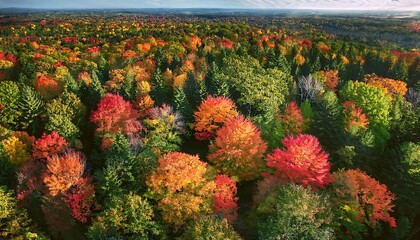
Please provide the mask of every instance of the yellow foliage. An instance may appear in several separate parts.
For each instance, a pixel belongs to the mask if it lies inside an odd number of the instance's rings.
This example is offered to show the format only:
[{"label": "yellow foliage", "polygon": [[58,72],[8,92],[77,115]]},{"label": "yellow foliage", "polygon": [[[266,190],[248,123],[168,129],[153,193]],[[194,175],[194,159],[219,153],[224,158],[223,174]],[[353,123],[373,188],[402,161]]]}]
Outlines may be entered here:
[{"label": "yellow foliage", "polygon": [[15,136],[12,136],[2,141],[3,147],[6,155],[9,160],[9,161],[18,166],[19,166],[26,162],[30,157],[30,150],[26,144],[22,142],[19,138]]}]

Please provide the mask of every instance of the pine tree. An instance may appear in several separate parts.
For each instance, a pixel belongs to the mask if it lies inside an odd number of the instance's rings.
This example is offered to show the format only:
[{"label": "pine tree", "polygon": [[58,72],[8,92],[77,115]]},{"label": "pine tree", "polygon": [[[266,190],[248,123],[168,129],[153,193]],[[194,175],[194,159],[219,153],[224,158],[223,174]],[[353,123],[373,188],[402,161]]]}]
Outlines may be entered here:
[{"label": "pine tree", "polygon": [[37,123],[37,117],[42,113],[45,103],[40,95],[30,87],[24,84],[21,90],[21,98],[19,99],[18,106],[22,113],[20,120],[21,127],[24,129],[29,129],[35,131]]},{"label": "pine tree", "polygon": [[70,93],[75,93],[73,94],[79,95],[80,93],[80,88],[78,84],[72,76],[71,74],[67,74],[65,77],[66,84],[65,82],[64,90]]},{"label": "pine tree", "polygon": [[188,121],[192,120],[192,114],[193,112],[190,104],[188,100],[184,90],[182,87],[179,87],[175,89],[174,96],[174,104],[175,110],[181,113],[185,121],[186,122],[190,122]]},{"label": "pine tree", "polygon": [[209,94],[215,96],[223,96],[228,97],[229,95],[229,88],[226,82],[221,79],[219,75],[220,70],[215,62],[212,62],[206,76],[206,82]]},{"label": "pine tree", "polygon": [[191,70],[187,75],[187,80],[185,86],[185,92],[188,99],[193,109],[197,109],[196,108],[200,103],[199,87],[197,83],[193,72]]},{"label": "pine tree", "polygon": [[124,98],[124,99],[128,101],[133,100],[136,96],[137,92],[136,91],[136,83],[135,83],[133,75],[132,75],[129,73],[127,73],[121,91],[122,91],[121,94]]},{"label": "pine tree", "polygon": [[164,85],[164,80],[161,72],[159,68],[156,68],[155,72],[151,80],[152,85],[152,89],[150,93],[151,96],[157,106],[159,106],[163,104],[168,102],[168,91],[166,87]]},{"label": "pine tree", "polygon": [[92,71],[91,74],[91,81],[89,86],[84,86],[83,98],[84,102],[88,109],[94,109],[99,101],[105,94],[105,92],[103,88],[96,72],[97,71]]}]

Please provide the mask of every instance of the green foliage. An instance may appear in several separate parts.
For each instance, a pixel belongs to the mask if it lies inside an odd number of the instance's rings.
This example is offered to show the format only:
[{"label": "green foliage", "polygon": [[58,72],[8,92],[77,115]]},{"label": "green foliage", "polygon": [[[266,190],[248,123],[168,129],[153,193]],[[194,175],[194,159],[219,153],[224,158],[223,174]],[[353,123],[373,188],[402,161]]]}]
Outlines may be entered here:
[{"label": "green foliage", "polygon": [[159,68],[157,68],[151,79],[152,89],[150,93],[150,95],[155,102],[156,106],[160,106],[164,103],[169,103],[168,96],[169,98],[169,91],[165,85],[164,84],[164,80],[161,72]]},{"label": "green foliage", "polygon": [[186,122],[189,122],[191,119],[192,121],[193,112],[192,108],[190,104],[183,88],[179,87],[178,86],[175,90],[174,95],[174,106],[175,110],[179,112],[182,115]]},{"label": "green foliage", "polygon": [[210,95],[215,96],[220,96],[229,97],[229,87],[225,81],[217,74],[221,73],[219,68],[215,62],[211,62],[210,66],[206,75],[206,81],[208,92]]},{"label": "green foliage", "polygon": [[83,84],[82,85],[81,89],[82,93],[82,99],[84,103],[87,107],[89,109],[94,109],[99,101],[105,94],[105,92],[103,88],[96,72],[92,70],[91,75],[91,81],[89,85],[87,86]]},{"label": "green foliage", "polygon": [[242,239],[238,233],[236,233],[234,229],[228,224],[227,220],[214,216],[205,216],[191,222],[185,227],[185,231],[179,239],[180,240],[192,240],[190,239],[199,240],[221,240],[219,239],[228,240],[240,240]]},{"label": "green foliage", "polygon": [[261,132],[261,137],[267,144],[267,148],[268,152],[270,152],[276,148],[280,146],[282,138],[283,138],[284,134],[284,129],[283,125],[277,118],[265,116],[256,116],[252,118],[252,120],[256,125]]},{"label": "green foliage", "polygon": [[271,193],[262,201],[258,205],[256,209],[256,220],[258,231],[259,239],[317,239],[321,240],[334,238],[333,231],[330,225],[332,218],[328,200],[325,195],[317,195],[310,190],[297,185],[292,185],[286,184]]},{"label": "green foliage", "polygon": [[391,117],[390,118],[391,102],[391,98],[384,94],[382,90],[374,86],[369,85],[361,82],[348,81],[343,87],[340,91],[340,95],[343,97],[343,101],[350,100],[356,103],[362,110],[367,116],[373,130],[375,134],[375,140],[377,145],[381,148],[385,145],[385,141],[389,139],[389,135],[388,130],[389,130]]},{"label": "green foliage", "polygon": [[65,81],[64,90],[70,93],[75,93],[73,94],[79,95],[80,93],[80,88],[78,84],[72,76],[71,74],[67,74],[65,77]]},{"label": "green foliage", "polygon": [[[16,200],[10,191],[7,190],[5,186],[0,186],[0,238],[9,239],[48,239],[41,234],[37,234],[31,231],[30,225],[30,221],[26,211],[21,209],[17,205]],[[30,236],[31,238],[27,237]]]},{"label": "green foliage", "polygon": [[24,85],[21,90],[22,94],[18,104],[20,110],[22,114],[19,121],[20,125],[23,129],[30,129],[33,131],[39,125],[38,120],[39,121],[38,117],[44,110],[45,103],[40,95],[32,88],[26,85]]},{"label": "green foliage", "polygon": [[118,196],[113,196],[109,202],[106,205],[104,210],[98,214],[87,234],[89,239],[132,239],[136,240],[151,239],[166,239],[164,228],[160,224],[155,221],[155,219],[152,207],[148,202],[148,201],[140,196],[131,193]]},{"label": "green foliage", "polygon": [[46,122],[45,129],[49,131],[54,131],[58,132],[60,136],[62,136],[71,141],[72,141],[81,136],[80,128],[86,120],[86,108],[80,100],[75,94],[71,93],[64,92],[59,98],[53,100],[46,105]]},{"label": "green foliage", "polygon": [[2,107],[0,111],[0,124],[10,127],[13,127],[17,125],[19,116],[22,115],[18,108],[18,104],[21,94],[17,84],[11,81],[2,81],[0,84],[0,103]]},{"label": "green foliage", "polygon": [[134,99],[135,98],[137,94],[136,83],[132,74],[128,73],[127,72],[121,91],[122,91],[121,93],[125,100],[129,101]]},{"label": "green foliage", "polygon": [[399,209],[399,213],[410,218],[408,219],[413,220],[418,213],[420,213],[420,202],[417,200],[420,199],[420,146],[418,143],[408,142],[402,144],[395,150],[389,151],[385,154],[386,158],[386,162],[383,164],[384,168],[383,176],[391,189],[397,196],[397,208]]},{"label": "green foliage", "polygon": [[16,173],[17,168],[14,164],[10,162],[4,150],[2,141],[1,143],[0,141],[0,170],[1,168],[0,175],[0,185],[6,185],[10,188],[14,187],[16,183],[16,178],[10,176],[14,176]]},{"label": "green foliage", "polygon": [[105,150],[104,155],[105,165],[102,171],[97,173],[98,187],[98,194],[103,199],[108,199],[113,196],[119,196],[139,188],[134,183],[137,179],[135,173],[136,162],[135,155],[132,153],[130,144],[127,138],[120,133],[118,133],[112,143],[111,147]]},{"label": "green foliage", "polygon": [[235,92],[232,96],[232,98],[237,99],[238,104],[243,108],[243,112],[246,112],[250,115],[255,115],[258,113],[271,113],[276,111],[280,105],[285,104],[290,95],[294,85],[294,82],[289,74],[283,72],[277,69],[263,69],[257,60],[249,56],[241,57],[233,55],[224,59],[221,71],[216,77],[223,81],[227,82],[230,88]]}]

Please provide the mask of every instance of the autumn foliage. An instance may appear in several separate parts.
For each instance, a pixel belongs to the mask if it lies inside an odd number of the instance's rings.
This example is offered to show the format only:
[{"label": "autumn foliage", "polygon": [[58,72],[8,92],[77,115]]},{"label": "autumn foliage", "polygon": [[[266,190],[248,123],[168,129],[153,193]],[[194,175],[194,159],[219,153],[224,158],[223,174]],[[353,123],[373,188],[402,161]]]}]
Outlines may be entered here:
[{"label": "autumn foliage", "polygon": [[214,213],[220,215],[225,218],[231,223],[235,221],[237,217],[237,210],[238,208],[237,203],[238,197],[235,197],[237,189],[236,187],[236,183],[233,179],[226,175],[217,175],[215,179],[216,187],[214,191]]},{"label": "autumn foliage", "polygon": [[283,114],[278,117],[281,123],[282,121],[282,124],[283,122],[285,135],[295,135],[300,134],[304,130],[305,124],[305,119],[303,116],[301,111],[297,105],[296,102],[290,102],[287,106]]},{"label": "autumn foliage", "polygon": [[199,157],[184,153],[174,152],[162,156],[159,160],[159,165],[146,182],[149,188],[150,193],[154,198],[158,200],[158,208],[162,211],[163,219],[176,227],[180,227],[188,220],[194,219],[204,214],[209,213],[212,209],[213,192],[215,188],[215,183],[209,178],[209,170],[206,163],[200,161]]},{"label": "autumn foliage", "polygon": [[365,113],[363,113],[361,107],[356,106],[356,105],[353,101],[349,100],[341,104],[343,105],[344,125],[345,128],[348,132],[352,129],[360,129],[365,130],[367,127],[369,123]]},{"label": "autumn foliage", "polygon": [[224,126],[217,130],[215,140],[210,144],[208,157],[209,161],[213,163],[221,173],[227,174],[231,176],[236,176],[241,180],[251,180],[259,177],[259,174],[264,166],[263,156],[267,148],[267,146],[260,136],[260,132],[254,124],[249,120],[242,116],[240,116],[227,121]]},{"label": "autumn foliage", "polygon": [[394,194],[390,192],[384,184],[382,184],[375,179],[358,169],[350,170],[338,172],[332,174],[333,182],[332,186],[333,196],[335,199],[336,204],[341,204],[337,207],[342,211],[345,211],[339,206],[346,205],[354,208],[358,212],[356,219],[361,223],[367,222],[370,227],[375,228],[381,220],[382,221],[387,223],[392,227],[396,227],[396,220],[389,214],[393,212],[393,205],[392,203],[395,199]]},{"label": "autumn foliage", "polygon": [[94,185],[90,182],[90,178],[80,178],[77,183],[68,190],[64,198],[64,200],[69,208],[72,216],[80,222],[85,223],[88,221],[88,217],[91,215],[92,209],[91,209],[94,202]]},{"label": "autumn foliage", "polygon": [[32,148],[32,157],[36,159],[46,159],[47,157],[52,156],[56,154],[61,153],[67,148],[68,144],[68,143],[64,138],[60,136],[57,132],[54,131],[49,134],[45,133],[43,133],[42,137],[38,139],[33,143]]},{"label": "autumn foliage", "polygon": [[35,80],[34,84],[34,88],[38,91],[41,96],[48,100],[49,100],[55,97],[59,94],[62,89],[62,88],[53,78],[45,76],[40,76]]},{"label": "autumn foliage", "polygon": [[118,95],[110,94],[106,94],[100,101],[97,106],[97,109],[93,111],[90,117],[90,121],[95,123],[99,126],[96,131],[99,135],[103,136],[110,133],[117,133],[121,131],[129,135],[137,132],[141,130],[142,126],[140,122],[136,119],[138,116],[138,112],[134,109],[132,104],[124,100],[122,96]]},{"label": "autumn foliage", "polygon": [[374,74],[371,75],[367,74],[369,75],[365,75],[364,79],[367,83],[369,85],[375,86],[380,88],[384,93],[394,98],[399,94],[401,94],[401,96],[405,96],[406,93],[408,89],[407,88],[407,83],[402,81],[397,80],[388,78],[380,77]]},{"label": "autumn foliage", "polygon": [[201,140],[205,140],[213,138],[215,135],[217,130],[228,120],[234,118],[238,116],[238,112],[236,111],[236,107],[235,103],[231,100],[225,97],[212,97],[210,96],[202,102],[194,114],[195,122],[195,135],[196,139]]},{"label": "autumn foliage", "polygon": [[328,154],[323,151],[317,138],[311,135],[301,134],[295,137],[293,136],[285,137],[282,141],[285,150],[276,149],[266,158],[267,166],[274,169],[274,176],[281,181],[288,182],[297,183],[315,188],[322,188],[331,182],[330,173],[330,164],[328,160]]},{"label": "autumn foliage", "polygon": [[85,168],[85,159],[81,153],[70,150],[63,156],[55,155],[47,159],[47,170],[44,177],[43,182],[48,187],[50,195],[55,196],[59,193],[63,193],[68,190],[71,186],[76,185],[84,172]]}]

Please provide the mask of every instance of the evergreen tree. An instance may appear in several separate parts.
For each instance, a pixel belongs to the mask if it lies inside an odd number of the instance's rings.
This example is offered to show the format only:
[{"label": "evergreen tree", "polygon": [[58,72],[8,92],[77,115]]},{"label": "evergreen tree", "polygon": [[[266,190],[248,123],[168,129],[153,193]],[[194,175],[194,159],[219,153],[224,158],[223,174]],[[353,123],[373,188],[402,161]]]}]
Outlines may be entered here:
[{"label": "evergreen tree", "polygon": [[75,93],[73,94],[79,95],[80,93],[80,88],[78,84],[72,76],[71,74],[67,74],[65,77],[65,83],[64,90],[70,93]]},{"label": "evergreen tree", "polygon": [[185,93],[184,89],[181,87],[179,87],[175,89],[174,98],[174,106],[176,111],[180,112],[186,122],[188,122],[192,120],[192,115],[193,111]]},{"label": "evergreen tree", "polygon": [[127,73],[121,90],[121,94],[124,98],[124,99],[128,101],[133,100],[136,96],[137,95],[136,88],[136,83],[132,74]]},{"label": "evergreen tree", "polygon": [[130,144],[127,138],[122,134],[120,133],[115,136],[112,146],[104,152],[105,167],[102,171],[97,173],[98,185],[99,183],[98,192],[99,196],[104,200],[112,198],[114,196],[120,196],[125,193],[127,193],[136,189],[136,185],[133,181],[137,180],[134,173],[136,165],[136,160],[134,155],[131,150]]},{"label": "evergreen tree", "polygon": [[39,122],[38,116],[42,113],[45,103],[42,98],[37,92],[33,90],[33,88],[23,84],[21,91],[22,93],[18,103],[19,108],[22,113],[19,123],[22,128],[31,130],[33,134],[38,126]]},{"label": "evergreen tree", "polygon": [[156,105],[159,106],[163,104],[164,103],[168,103],[168,97],[169,93],[167,88],[164,84],[164,80],[160,69],[156,68],[155,72],[151,80],[152,86],[152,88],[150,94]]},{"label": "evergreen tree", "polygon": [[220,74],[220,70],[215,62],[212,62],[208,70],[206,77],[206,81],[208,92],[210,95],[217,96],[222,96],[229,97],[229,88],[226,82],[222,80],[219,75]]},{"label": "evergreen tree", "polygon": [[197,109],[196,108],[200,103],[201,102],[200,100],[199,87],[196,80],[193,72],[191,70],[187,75],[187,80],[185,86],[185,92],[188,99],[193,109]]},{"label": "evergreen tree", "polygon": [[99,101],[105,94],[105,92],[103,88],[96,72],[97,71],[92,71],[91,74],[91,81],[89,85],[87,85],[89,86],[83,85],[83,98],[84,102],[88,109],[94,109]]}]

